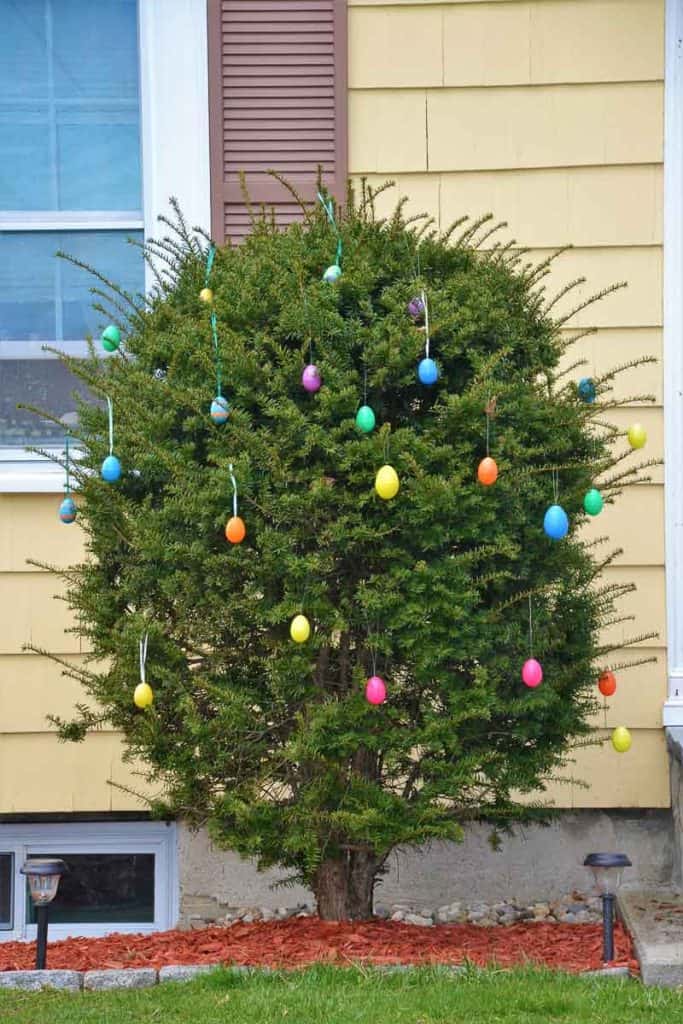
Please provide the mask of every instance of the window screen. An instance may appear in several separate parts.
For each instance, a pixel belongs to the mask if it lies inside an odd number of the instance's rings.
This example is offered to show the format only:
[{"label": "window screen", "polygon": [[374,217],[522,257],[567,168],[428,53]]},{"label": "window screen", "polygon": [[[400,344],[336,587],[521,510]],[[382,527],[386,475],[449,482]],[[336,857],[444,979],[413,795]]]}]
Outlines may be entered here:
[{"label": "window screen", "polygon": [[[63,859],[69,869],[61,878],[56,898],[50,905],[50,921],[54,923],[148,923],[154,920],[155,854],[105,853],[74,854],[60,852],[39,855]],[[34,908],[27,893],[27,923],[35,923]]]},{"label": "window screen", "polygon": [[14,858],[12,853],[0,853],[0,930],[7,930],[13,928],[13,900],[12,898],[13,890]]}]

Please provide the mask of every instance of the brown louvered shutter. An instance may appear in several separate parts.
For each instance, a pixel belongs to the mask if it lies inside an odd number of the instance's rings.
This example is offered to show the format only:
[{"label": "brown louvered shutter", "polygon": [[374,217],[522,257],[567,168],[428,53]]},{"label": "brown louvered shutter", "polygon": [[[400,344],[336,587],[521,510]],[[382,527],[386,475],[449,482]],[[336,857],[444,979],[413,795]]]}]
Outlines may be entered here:
[{"label": "brown louvered shutter", "polygon": [[339,199],[345,198],[347,161],[346,0],[208,0],[209,107],[211,154],[212,235],[219,244],[228,237],[237,242],[249,231],[249,221],[240,186],[240,172],[244,171],[252,203],[273,205],[280,224],[286,225],[299,216],[299,208],[289,192],[267,173],[270,168],[283,174],[306,200],[315,201],[318,166],[322,167],[326,188]]}]

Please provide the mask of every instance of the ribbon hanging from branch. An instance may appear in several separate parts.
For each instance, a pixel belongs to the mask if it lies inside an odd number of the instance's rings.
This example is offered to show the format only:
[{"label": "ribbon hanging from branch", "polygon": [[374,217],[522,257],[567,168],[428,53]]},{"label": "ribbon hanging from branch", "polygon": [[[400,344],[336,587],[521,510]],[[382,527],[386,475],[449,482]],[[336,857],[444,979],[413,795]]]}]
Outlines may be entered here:
[{"label": "ribbon hanging from branch", "polygon": [[334,265],[340,269],[342,254],[342,239],[334,215],[334,208],[332,199],[325,199],[322,194],[318,191],[317,196],[324,209],[327,216],[328,220],[334,231],[337,239],[337,245]]}]

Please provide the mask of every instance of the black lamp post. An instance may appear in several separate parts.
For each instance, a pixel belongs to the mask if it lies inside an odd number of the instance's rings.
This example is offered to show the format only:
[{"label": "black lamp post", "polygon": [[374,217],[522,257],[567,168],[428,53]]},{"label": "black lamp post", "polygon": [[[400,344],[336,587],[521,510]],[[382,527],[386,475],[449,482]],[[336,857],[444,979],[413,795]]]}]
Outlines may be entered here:
[{"label": "black lamp post", "polygon": [[584,859],[584,865],[592,870],[596,886],[602,899],[603,915],[603,962],[611,962],[614,958],[614,913],[616,892],[621,882],[623,868],[631,866],[631,861],[624,853],[591,853]]},{"label": "black lamp post", "polygon": [[48,906],[56,895],[61,876],[66,870],[66,864],[60,859],[47,859],[33,858],[26,861],[21,868],[21,873],[27,876],[32,900],[36,911],[37,932],[36,965],[36,970],[44,970],[46,965],[48,919]]}]

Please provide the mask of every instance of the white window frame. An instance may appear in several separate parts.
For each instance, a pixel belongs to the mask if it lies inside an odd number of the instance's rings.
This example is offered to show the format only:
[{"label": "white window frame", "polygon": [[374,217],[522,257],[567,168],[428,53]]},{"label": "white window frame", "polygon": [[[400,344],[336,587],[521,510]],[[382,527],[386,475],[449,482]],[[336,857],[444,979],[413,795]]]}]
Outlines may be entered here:
[{"label": "white window frame", "polygon": [[663,345],[665,438],[665,498],[667,629],[668,695],[663,711],[663,725],[668,726],[683,726],[683,0],[666,0],[664,195],[664,341]]},{"label": "white window frame", "polygon": [[36,938],[36,925],[26,924],[26,880],[19,869],[28,857],[65,853],[97,854],[106,853],[153,854],[155,858],[154,922],[114,922],[49,924],[49,938],[53,940],[75,936],[82,937],[101,936],[112,932],[131,933],[151,933],[176,927],[179,911],[177,848],[177,829],[175,823],[141,821],[135,822],[100,821],[81,823],[54,823],[0,824],[0,853],[14,853],[13,924],[12,930],[0,930],[0,941],[30,941]]},{"label": "white window frame", "polygon": [[[0,221],[0,230],[26,228],[31,230],[96,229],[144,230],[152,238],[157,232],[157,216],[168,211],[169,196],[177,197],[189,224],[210,225],[210,183],[209,158],[207,25],[206,0],[138,0],[139,32],[143,216],[87,212],[67,219],[58,212],[33,218],[20,212]],[[0,448],[0,493],[61,493],[65,481],[61,466],[19,448]],[[72,352],[84,343],[65,343]],[[3,352],[0,348],[0,375],[2,370]],[[51,452],[61,456],[61,450],[55,447]],[[147,287],[151,284],[148,272]]]}]

